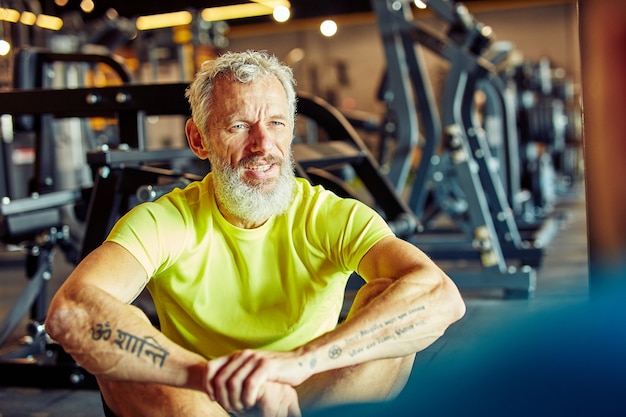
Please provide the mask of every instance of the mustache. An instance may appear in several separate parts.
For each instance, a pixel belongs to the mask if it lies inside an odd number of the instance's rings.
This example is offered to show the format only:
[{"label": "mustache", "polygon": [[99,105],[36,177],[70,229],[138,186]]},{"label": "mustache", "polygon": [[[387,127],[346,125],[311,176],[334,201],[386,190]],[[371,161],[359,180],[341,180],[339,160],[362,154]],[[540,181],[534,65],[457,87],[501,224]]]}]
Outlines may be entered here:
[{"label": "mustache", "polygon": [[271,164],[282,165],[284,164],[285,159],[275,155],[252,155],[239,161],[238,166],[240,168],[244,168],[245,166],[258,163],[260,161]]}]

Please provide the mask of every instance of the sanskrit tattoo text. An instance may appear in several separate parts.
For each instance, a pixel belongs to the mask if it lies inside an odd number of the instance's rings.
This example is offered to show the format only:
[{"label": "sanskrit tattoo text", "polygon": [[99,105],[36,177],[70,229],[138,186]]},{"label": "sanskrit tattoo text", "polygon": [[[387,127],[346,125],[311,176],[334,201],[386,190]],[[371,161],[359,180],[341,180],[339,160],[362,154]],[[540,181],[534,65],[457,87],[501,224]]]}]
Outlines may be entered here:
[{"label": "sanskrit tattoo text", "polygon": [[[121,349],[138,357],[150,357],[153,364],[162,368],[169,353],[169,352],[160,346],[156,339],[150,336],[140,337],[117,328],[117,338],[112,342]],[[111,339],[113,331],[108,322],[103,324],[99,323],[94,327],[91,328],[91,339],[97,341],[107,341]]]}]

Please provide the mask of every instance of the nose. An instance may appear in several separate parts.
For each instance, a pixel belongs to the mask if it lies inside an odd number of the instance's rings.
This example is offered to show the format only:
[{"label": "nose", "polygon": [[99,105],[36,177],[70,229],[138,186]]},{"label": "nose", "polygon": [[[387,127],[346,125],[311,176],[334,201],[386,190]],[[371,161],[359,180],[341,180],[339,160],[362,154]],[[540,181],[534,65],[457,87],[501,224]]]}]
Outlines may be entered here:
[{"label": "nose", "polygon": [[254,125],[250,131],[249,142],[249,148],[251,152],[255,153],[259,153],[263,154],[269,151],[273,146],[273,140],[271,135],[267,127],[260,123]]}]

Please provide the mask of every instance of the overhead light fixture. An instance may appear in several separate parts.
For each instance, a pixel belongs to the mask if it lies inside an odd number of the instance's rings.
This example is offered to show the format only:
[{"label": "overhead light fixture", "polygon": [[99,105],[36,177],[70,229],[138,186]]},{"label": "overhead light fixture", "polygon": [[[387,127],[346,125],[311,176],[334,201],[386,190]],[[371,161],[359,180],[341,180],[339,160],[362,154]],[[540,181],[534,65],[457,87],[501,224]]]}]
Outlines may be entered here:
[{"label": "overhead light fixture", "polygon": [[275,8],[274,9],[272,14],[274,19],[275,20],[280,23],[286,22],[290,17],[290,9],[287,7],[282,5]]},{"label": "overhead light fixture", "polygon": [[25,25],[32,26],[36,23],[37,18],[35,14],[29,11],[26,11],[22,12],[20,17],[19,22]]},{"label": "overhead light fixture", "polygon": [[42,14],[37,16],[35,24],[39,27],[46,29],[58,31],[63,27],[63,20],[59,17]]},{"label": "overhead light fixture", "polygon": [[201,17],[206,21],[219,21],[232,20],[244,18],[272,15],[277,7],[282,6],[289,9],[291,6],[289,1],[280,0],[272,1],[266,1],[254,0],[253,3],[238,4],[225,6],[206,8],[202,10]]},{"label": "overhead light fixture", "polygon": [[86,13],[90,13],[94,10],[95,6],[94,2],[91,0],[82,0],[80,4],[80,7],[82,11]]},{"label": "overhead light fixture", "polygon": [[18,22],[20,18],[20,14],[17,10],[13,9],[0,8],[0,20],[9,22],[13,23],[17,23]]},{"label": "overhead light fixture", "polygon": [[53,30],[60,30],[63,26],[63,20],[59,17],[43,14],[36,15],[28,10],[21,13],[13,9],[0,8],[0,21],[6,21],[12,23],[21,23],[25,25],[31,26],[35,25],[44,29]]},{"label": "overhead light fixture", "polygon": [[181,12],[176,12],[144,16],[138,17],[136,21],[136,26],[138,30],[150,30],[169,27],[182,26],[190,24],[192,22],[193,18],[192,14],[188,11],[179,11]]},{"label": "overhead light fixture", "polygon": [[0,39],[0,56],[7,56],[11,49],[11,46],[9,42],[3,39]]},{"label": "overhead light fixture", "polygon": [[415,6],[419,9],[426,9],[428,5],[421,0],[414,0],[414,2]]},{"label": "overhead light fixture", "polygon": [[326,20],[321,23],[320,27],[320,31],[323,35],[327,37],[331,37],[335,35],[337,31],[337,25],[335,21],[331,20]]}]

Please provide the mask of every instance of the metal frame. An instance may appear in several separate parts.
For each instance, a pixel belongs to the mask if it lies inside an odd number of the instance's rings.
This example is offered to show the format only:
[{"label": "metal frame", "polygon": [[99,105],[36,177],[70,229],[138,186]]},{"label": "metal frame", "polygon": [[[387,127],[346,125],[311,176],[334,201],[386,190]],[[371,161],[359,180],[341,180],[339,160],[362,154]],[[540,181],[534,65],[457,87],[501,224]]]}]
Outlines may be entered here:
[{"label": "metal frame", "polygon": [[[0,325],[0,386],[30,386],[68,388],[96,388],[95,379],[79,366],[53,342],[48,338],[43,324],[48,307],[47,302],[47,284],[52,275],[53,261],[57,248],[61,248],[68,260],[75,260],[78,251],[70,241],[68,228],[61,221],[60,208],[78,201],[79,193],[71,191],[62,191],[30,198],[14,200],[0,205],[0,217],[3,223],[3,241],[27,241],[27,253],[25,261],[26,277],[29,283]],[[26,335],[19,342],[9,345],[4,344],[27,313],[31,318]]]},{"label": "metal frame", "polygon": [[[54,80],[64,78],[50,75],[60,68],[54,68],[59,64],[72,64],[76,67],[80,78],[80,72],[86,72],[86,66],[100,64],[105,65],[118,75],[122,83],[129,83],[131,78],[125,67],[116,59],[110,55],[78,53],[55,53],[38,48],[31,47],[21,49],[15,56],[13,87],[18,90],[54,88]],[[55,145],[55,128],[51,115],[44,113],[18,116],[14,120],[15,127],[22,132],[31,132],[35,133],[34,142],[35,150],[34,177],[29,186],[29,192],[36,192],[40,193],[59,190],[56,177],[58,160]],[[81,130],[86,131],[86,121],[81,121]],[[68,81],[63,79],[64,84]]]},{"label": "metal frame", "polygon": [[[413,242],[435,259],[456,260],[479,260],[480,266],[478,273],[469,274],[465,271],[452,271],[451,275],[460,287],[502,288],[509,294],[530,296],[535,288],[536,273],[533,268],[540,265],[543,251],[522,240],[501,178],[491,164],[491,152],[483,132],[474,119],[474,96],[480,80],[487,80],[495,73],[493,64],[482,55],[491,41],[466,9],[453,2],[444,0],[430,0],[426,2],[438,18],[448,24],[448,32],[442,35],[414,21],[408,0],[372,0],[388,60],[388,73],[407,73],[406,68],[415,68],[410,72],[413,90],[428,89],[423,73],[417,70],[419,57],[414,51],[418,45],[425,47],[450,62],[450,69],[445,83],[439,120],[433,100],[418,98],[416,106],[427,128],[424,135],[427,145],[422,147],[422,158],[409,201],[410,208],[423,219],[425,230],[414,237]],[[467,203],[467,212],[458,230],[439,230],[424,219],[426,198],[431,188],[443,183],[450,174],[454,176]],[[390,85],[390,93],[408,100],[407,94],[397,90],[407,86]],[[398,125],[411,124],[410,120],[398,120]],[[412,110],[416,104],[410,102],[407,107]],[[414,119],[416,115],[408,114],[409,119]],[[443,154],[436,153],[441,146]],[[439,135],[443,125],[444,135]],[[407,158],[400,153],[397,158]]]},{"label": "metal frame", "polygon": [[[127,85],[97,88],[80,88],[65,90],[33,89],[0,93],[0,114],[23,115],[40,115],[51,118],[84,117],[118,117],[120,136],[128,146],[120,149],[101,149],[88,152],[87,161],[94,174],[94,185],[89,194],[84,237],[75,262],[83,258],[103,241],[117,219],[137,202],[137,191],[141,186],[159,184],[159,179],[164,176],[175,179],[183,177],[197,180],[202,177],[151,166],[155,162],[194,156],[188,148],[159,151],[146,151],[142,127],[144,116],[154,114],[189,115],[189,106],[184,95],[187,83],[150,85]],[[323,180],[332,187],[338,185],[328,176],[318,174],[326,168],[340,163],[352,165],[374,198],[374,206],[399,236],[410,237],[421,227],[409,207],[396,194],[391,184],[380,172],[378,165],[352,127],[341,113],[324,101],[302,92],[298,94],[299,114],[316,122],[333,140],[312,144],[294,143],[297,174],[307,177],[311,174],[311,180]],[[25,379],[6,381],[0,378],[0,384],[15,385],[45,386],[52,380],[55,386],[74,388],[95,388],[93,377],[75,364],[53,343],[49,343],[44,330],[37,330],[28,345],[6,350],[0,356],[0,375],[13,375],[17,367],[24,366],[18,360],[21,353],[33,358],[24,371]],[[26,210],[42,209],[43,220],[36,223],[42,227],[48,222],[56,223],[60,217],[47,217],[49,211],[40,205],[46,200],[56,209],[61,193],[65,199],[81,199],[86,190],[42,193],[41,198],[16,201],[2,207],[7,210],[5,220],[15,223],[17,213],[9,208],[20,207]],[[33,298],[42,297],[43,277],[50,275],[50,262],[46,262],[27,294],[18,300],[17,314],[23,315],[24,308]],[[40,329],[41,311],[47,310],[42,305],[32,328]]]}]

